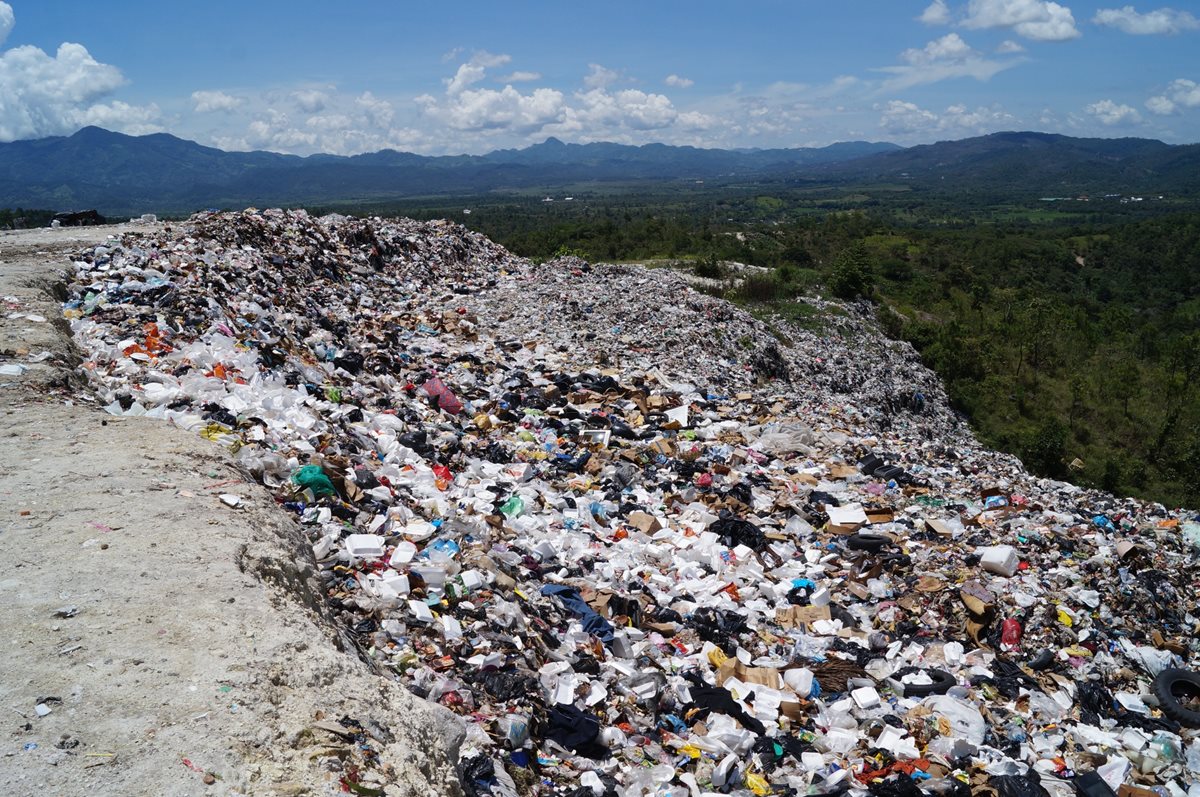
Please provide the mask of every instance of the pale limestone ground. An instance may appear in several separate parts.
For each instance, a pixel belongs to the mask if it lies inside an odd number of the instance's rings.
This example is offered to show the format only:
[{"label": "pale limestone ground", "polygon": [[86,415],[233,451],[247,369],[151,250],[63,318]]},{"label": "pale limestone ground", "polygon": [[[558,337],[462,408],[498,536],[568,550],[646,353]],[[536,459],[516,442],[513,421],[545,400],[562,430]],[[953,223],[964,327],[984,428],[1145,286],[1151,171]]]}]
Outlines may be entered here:
[{"label": "pale limestone ground", "polygon": [[[0,730],[0,795],[113,795],[340,794],[336,756],[321,751],[344,751],[348,743],[312,725],[320,713],[377,723],[382,763],[395,773],[387,794],[457,794],[452,763],[462,730],[451,714],[413,697],[397,683],[370,671],[347,647],[323,613],[323,601],[301,530],[262,488],[245,480],[221,447],[159,421],[115,418],[76,398],[67,387],[78,359],[52,291],[68,261],[64,254],[115,232],[112,227],[0,233],[0,296],[9,297],[0,311],[0,366],[48,350],[54,356],[18,377],[0,375]],[[219,493],[237,493],[244,501],[236,510],[219,502]],[[51,697],[49,716],[37,717],[37,701]],[[39,313],[46,321],[8,318],[13,313]],[[56,617],[57,609],[78,607],[74,617]],[[205,772],[219,779],[205,786]]]}]

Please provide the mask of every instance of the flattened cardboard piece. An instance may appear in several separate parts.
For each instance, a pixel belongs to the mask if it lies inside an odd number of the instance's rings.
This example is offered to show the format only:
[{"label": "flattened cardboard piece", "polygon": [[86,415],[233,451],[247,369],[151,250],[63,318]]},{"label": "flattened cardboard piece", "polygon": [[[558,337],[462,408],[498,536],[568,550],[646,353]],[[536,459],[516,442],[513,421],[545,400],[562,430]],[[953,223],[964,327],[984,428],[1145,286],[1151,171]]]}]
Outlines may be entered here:
[{"label": "flattened cardboard piece", "polygon": [[937,519],[927,518],[923,521],[929,529],[940,535],[949,537],[953,536],[953,529],[945,522]]},{"label": "flattened cardboard piece", "polygon": [[861,600],[868,600],[871,596],[871,592],[865,585],[855,582],[847,582],[847,589],[854,595]]},{"label": "flattened cardboard piece", "polygon": [[790,606],[784,609],[777,609],[776,616],[776,621],[781,627],[790,628],[809,626],[813,623],[820,620],[831,620],[831,615],[829,605],[823,606]]},{"label": "flattened cardboard piece", "polygon": [[807,701],[800,703],[786,700],[780,703],[779,710],[780,714],[795,722],[801,722],[805,720],[807,716],[808,706]]},{"label": "flattened cardboard piece", "polygon": [[627,523],[645,534],[652,534],[662,529],[663,527],[660,521],[654,516],[642,511],[635,511],[630,513],[627,519]]},{"label": "flattened cardboard piece", "polygon": [[736,678],[744,683],[761,685],[772,689],[779,690],[783,688],[782,681],[777,670],[773,668],[749,667],[736,658],[729,658],[719,666],[719,683],[723,683],[730,677]]},{"label": "flattened cardboard piece", "polygon": [[895,517],[894,511],[889,508],[872,508],[866,510],[867,524],[888,523],[893,521]]},{"label": "flattened cardboard piece", "polygon": [[1122,540],[1117,542],[1115,547],[1119,558],[1123,559],[1132,553],[1141,550],[1140,544],[1129,540]]},{"label": "flattened cardboard piece", "polygon": [[660,454],[669,457],[673,456],[675,452],[674,446],[668,441],[664,439],[660,439],[653,442],[647,446],[647,450],[654,454]]},{"label": "flattened cardboard piece", "polygon": [[1157,797],[1158,793],[1150,789],[1143,788],[1126,784],[1121,784],[1118,789],[1117,793],[1118,797]]}]

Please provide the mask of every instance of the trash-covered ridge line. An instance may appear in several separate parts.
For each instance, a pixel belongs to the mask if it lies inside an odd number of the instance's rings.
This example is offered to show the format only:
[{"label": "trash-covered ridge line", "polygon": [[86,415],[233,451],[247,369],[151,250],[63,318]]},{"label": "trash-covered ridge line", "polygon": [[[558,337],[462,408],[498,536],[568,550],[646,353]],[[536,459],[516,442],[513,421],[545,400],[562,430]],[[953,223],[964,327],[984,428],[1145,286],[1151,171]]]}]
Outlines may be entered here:
[{"label": "trash-covered ridge line", "polygon": [[112,414],[160,417],[226,447],[306,527],[329,599],[367,658],[465,720],[461,783],[467,794],[939,794],[1062,795],[1148,788],[1167,795],[1200,795],[1196,653],[1197,515],[1030,477],[1013,458],[983,449],[949,408],[942,387],[907,344],[887,340],[859,308],[839,308],[825,334],[757,321],[728,303],[691,290],[677,273],[563,259],[540,265],[515,257],[482,236],[450,223],[325,217],[275,210],[211,215],[81,252],[66,308],[93,389]]}]

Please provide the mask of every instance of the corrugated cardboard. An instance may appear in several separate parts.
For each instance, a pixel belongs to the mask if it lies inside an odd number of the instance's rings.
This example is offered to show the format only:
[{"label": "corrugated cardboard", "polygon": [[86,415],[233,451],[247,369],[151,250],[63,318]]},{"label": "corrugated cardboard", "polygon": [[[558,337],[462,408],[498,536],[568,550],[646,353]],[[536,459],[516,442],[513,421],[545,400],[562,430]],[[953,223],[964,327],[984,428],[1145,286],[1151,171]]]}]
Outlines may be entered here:
[{"label": "corrugated cardboard", "polygon": [[773,668],[753,667],[748,667],[735,658],[729,658],[719,666],[719,682],[723,683],[729,678],[733,677],[745,683],[762,685],[777,690],[782,689],[782,681],[777,670]]},{"label": "corrugated cardboard", "polygon": [[829,605],[825,606],[790,606],[784,609],[777,609],[776,616],[776,621],[781,627],[790,628],[808,626],[819,620],[831,620]]}]

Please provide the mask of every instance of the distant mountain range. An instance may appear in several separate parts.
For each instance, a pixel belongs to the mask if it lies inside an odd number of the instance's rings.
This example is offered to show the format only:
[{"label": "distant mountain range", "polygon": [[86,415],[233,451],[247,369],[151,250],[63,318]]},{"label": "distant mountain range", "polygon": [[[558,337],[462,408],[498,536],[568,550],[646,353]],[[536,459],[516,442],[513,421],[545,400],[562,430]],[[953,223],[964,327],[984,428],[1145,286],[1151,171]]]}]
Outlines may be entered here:
[{"label": "distant mountain range", "polygon": [[1088,193],[1163,194],[1196,196],[1200,186],[1200,144],[1169,145],[1157,140],[1133,138],[1109,139],[1072,138],[1064,135],[1030,132],[1002,132],[979,137],[912,147],[813,169],[809,177],[858,181],[905,182],[919,189],[949,192],[971,190],[1022,198],[1046,196],[1072,196]]},{"label": "distant mountain range", "polygon": [[890,143],[848,142],[820,148],[724,150],[662,145],[568,144],[552,138],[524,149],[495,151],[486,155],[429,157],[389,150],[354,156],[315,155],[303,157],[266,152],[227,152],[165,134],[133,137],[89,126],[70,136],[0,144],[0,206],[63,210],[93,208],[109,214],[186,213],[200,208],[374,202],[424,196],[476,195],[495,191],[629,183],[651,187],[666,182],[746,183],[761,180],[815,183],[898,182],[933,191],[985,189],[1027,195],[1103,190],[1195,192],[1200,184],[1200,145],[1175,146],[1144,139],[1079,139],[1040,133],[1004,133],[905,149]]}]

